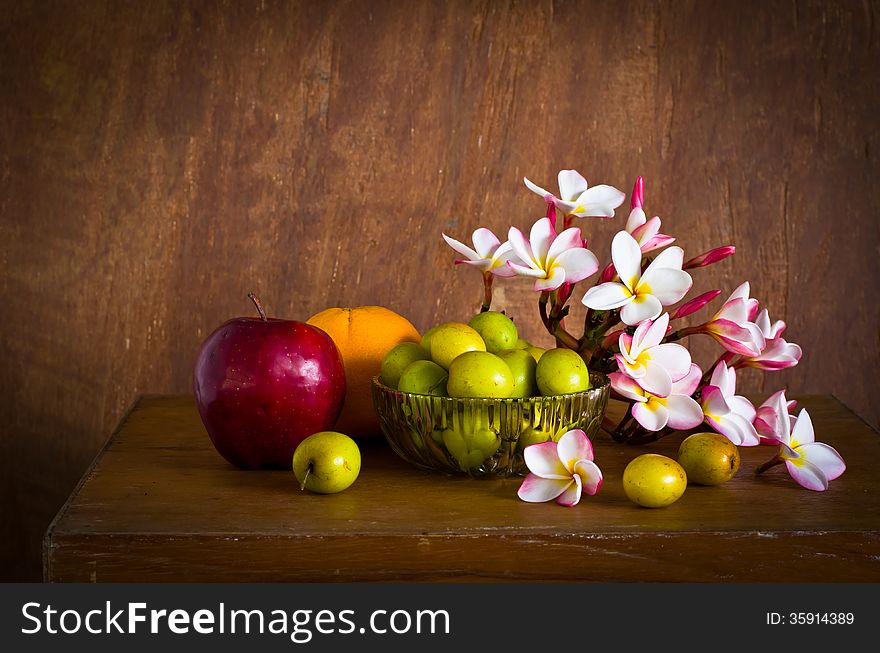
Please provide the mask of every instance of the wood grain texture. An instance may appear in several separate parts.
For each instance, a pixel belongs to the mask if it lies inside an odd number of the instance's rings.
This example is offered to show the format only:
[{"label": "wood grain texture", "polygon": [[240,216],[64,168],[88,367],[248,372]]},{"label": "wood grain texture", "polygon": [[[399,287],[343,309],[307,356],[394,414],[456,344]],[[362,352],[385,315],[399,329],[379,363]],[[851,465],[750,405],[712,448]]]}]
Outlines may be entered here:
[{"label": "wood grain texture", "polygon": [[[194,354],[200,341],[224,319],[250,311],[244,294],[253,289],[274,314],[303,319],[329,305],[384,304],[407,315],[421,330],[442,319],[465,318],[479,303],[479,283],[468,270],[454,269],[440,230],[463,239],[480,224],[502,233],[511,223],[524,228],[542,213],[541,202],[520,185],[523,174],[550,187],[559,167],[576,167],[593,183],[608,182],[628,191],[637,173],[647,177],[648,207],[691,254],[732,242],[740,249],[734,258],[697,275],[697,289],[731,289],[744,278],[807,353],[799,368],[769,377],[744,375],[744,389],[768,394],[784,383],[797,393],[835,393],[874,426],[880,417],[872,398],[880,367],[878,304],[878,171],[878,2],[496,2],[492,1],[91,2],[5,3],[0,22],[0,374],[0,575],[10,579],[39,577],[39,536],[137,393],[188,391]],[[527,282],[500,285],[496,301],[517,317],[526,335],[543,343]],[[622,220],[588,224],[592,244],[601,256]],[[695,342],[694,354],[702,363],[712,355],[710,342]]]},{"label": "wood grain texture", "polygon": [[[873,462],[880,454],[880,438],[834,398],[813,396],[801,398],[826,441],[842,451],[850,467],[825,493],[810,492],[796,485],[780,467],[756,478],[751,471],[774,454],[770,447],[743,449],[741,470],[730,482],[718,487],[690,486],[678,502],[662,510],[641,509],[625,498],[621,480],[624,467],[640,450],[615,444],[606,433],[594,439],[596,461],[604,472],[602,491],[569,510],[549,504],[526,504],[516,497],[521,478],[475,480],[420,471],[399,459],[385,446],[364,446],[362,470],[355,484],[341,494],[322,496],[300,491],[292,472],[236,471],[214,451],[190,396],[142,398],[47,534],[45,578],[56,581],[384,581],[388,580],[725,581],[880,582],[880,482]],[[675,456],[681,437],[678,433],[645,450]],[[608,412],[619,419],[624,404],[612,402]]]}]

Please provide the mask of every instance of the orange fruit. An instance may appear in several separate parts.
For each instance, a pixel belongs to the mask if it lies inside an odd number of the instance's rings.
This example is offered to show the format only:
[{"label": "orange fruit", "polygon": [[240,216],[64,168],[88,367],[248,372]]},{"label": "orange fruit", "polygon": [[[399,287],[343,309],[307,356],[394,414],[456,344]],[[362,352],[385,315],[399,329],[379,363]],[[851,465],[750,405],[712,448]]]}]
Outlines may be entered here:
[{"label": "orange fruit", "polygon": [[371,391],[372,378],[379,375],[383,359],[392,348],[403,342],[420,342],[421,336],[414,326],[404,317],[382,306],[364,306],[355,308],[328,308],[310,317],[306,323],[322,329],[330,335],[340,352],[344,363],[347,387],[344,405],[335,429],[353,437],[381,434],[378,416],[373,405]]}]

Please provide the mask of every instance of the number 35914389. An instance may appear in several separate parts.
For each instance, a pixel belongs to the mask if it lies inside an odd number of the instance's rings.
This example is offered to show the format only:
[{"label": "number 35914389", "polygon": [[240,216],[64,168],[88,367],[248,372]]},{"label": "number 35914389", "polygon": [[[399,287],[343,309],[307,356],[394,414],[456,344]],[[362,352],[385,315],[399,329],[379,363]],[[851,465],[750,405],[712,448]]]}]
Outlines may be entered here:
[{"label": "number 35914389", "polygon": [[768,625],[780,625],[784,624],[797,625],[852,625],[854,622],[854,613],[850,612],[795,612],[787,613],[769,612],[766,616]]}]

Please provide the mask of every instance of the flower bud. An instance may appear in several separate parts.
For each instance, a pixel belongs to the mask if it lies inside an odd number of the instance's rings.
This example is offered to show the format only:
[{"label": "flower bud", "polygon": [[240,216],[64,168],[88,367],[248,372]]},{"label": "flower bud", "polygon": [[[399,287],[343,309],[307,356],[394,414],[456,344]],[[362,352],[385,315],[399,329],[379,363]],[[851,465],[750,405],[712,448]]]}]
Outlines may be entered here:
[{"label": "flower bud", "polygon": [[734,254],[735,252],[735,246],[723,246],[708,251],[685,262],[681,269],[685,270],[695,268],[704,267],[720,261]]},{"label": "flower bud", "polygon": [[721,292],[721,290],[712,290],[698,296],[679,307],[672,315],[671,319],[681,318],[691,314],[699,310],[718,296]]}]

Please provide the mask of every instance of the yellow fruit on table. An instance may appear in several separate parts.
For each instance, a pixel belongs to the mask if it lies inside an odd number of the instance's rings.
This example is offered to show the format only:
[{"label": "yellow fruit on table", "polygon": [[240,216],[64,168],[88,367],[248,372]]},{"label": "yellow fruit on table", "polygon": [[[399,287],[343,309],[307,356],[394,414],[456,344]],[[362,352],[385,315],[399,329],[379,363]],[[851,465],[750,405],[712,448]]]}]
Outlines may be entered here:
[{"label": "yellow fruit on table", "polygon": [[364,306],[355,308],[329,308],[310,317],[306,323],[322,329],[330,335],[339,350],[344,363],[347,387],[344,406],[335,428],[356,438],[381,434],[378,417],[372,402],[372,378],[380,374],[383,360],[390,350],[400,343],[409,342],[420,343],[421,336],[414,326],[404,317],[387,308],[379,306]]},{"label": "yellow fruit on table", "polygon": [[357,444],[345,434],[325,430],[309,436],[299,444],[294,452],[292,460],[292,469],[303,490],[308,490],[321,494],[333,494],[347,489],[358,477],[361,466],[361,455]]},{"label": "yellow fruit on table", "polygon": [[664,507],[676,502],[683,494],[687,485],[687,477],[684,469],[673,459],[657,454],[643,454],[632,460],[624,470],[623,479],[623,487],[628,498],[638,505],[651,508]]},{"label": "yellow fruit on table", "polygon": [[706,432],[694,434],[686,438],[680,445],[678,456],[678,462],[684,469],[690,482],[702,485],[717,485],[727,482],[733,477],[740,467],[740,455],[738,447],[722,434]]}]

